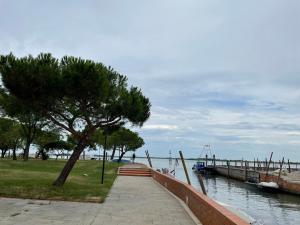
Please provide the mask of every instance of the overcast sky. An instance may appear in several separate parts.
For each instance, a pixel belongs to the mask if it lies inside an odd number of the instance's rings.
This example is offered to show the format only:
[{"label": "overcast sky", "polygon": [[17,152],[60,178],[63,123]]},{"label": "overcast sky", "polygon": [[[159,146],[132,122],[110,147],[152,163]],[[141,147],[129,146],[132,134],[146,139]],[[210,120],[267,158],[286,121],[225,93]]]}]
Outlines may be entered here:
[{"label": "overcast sky", "polygon": [[143,149],[149,149],[151,155],[168,155],[169,150],[176,152],[183,150],[186,156],[199,156],[204,144],[210,144],[217,157],[240,158],[267,157],[273,150],[276,160],[285,155],[289,159],[300,159],[300,0],[253,0],[249,1],[223,0],[145,1],[139,0],[99,1],[34,1],[0,0],[0,54],[14,53],[20,57],[29,54],[36,55],[41,52],[50,52],[55,56],[72,55],[95,60],[111,66],[122,74],[127,75],[130,85],[139,86],[152,102],[151,118],[139,132],[146,142],[146,146],[137,153],[143,155]]}]

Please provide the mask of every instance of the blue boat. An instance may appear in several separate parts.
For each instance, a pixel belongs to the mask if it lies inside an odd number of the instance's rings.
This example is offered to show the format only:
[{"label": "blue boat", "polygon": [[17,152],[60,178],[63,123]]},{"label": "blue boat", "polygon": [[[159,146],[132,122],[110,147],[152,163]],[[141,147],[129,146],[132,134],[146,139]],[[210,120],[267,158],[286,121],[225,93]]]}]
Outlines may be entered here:
[{"label": "blue boat", "polygon": [[196,161],[196,165],[195,163],[192,168],[194,172],[199,173],[203,173],[205,170],[205,166],[204,162],[202,162],[198,161],[197,163]]}]

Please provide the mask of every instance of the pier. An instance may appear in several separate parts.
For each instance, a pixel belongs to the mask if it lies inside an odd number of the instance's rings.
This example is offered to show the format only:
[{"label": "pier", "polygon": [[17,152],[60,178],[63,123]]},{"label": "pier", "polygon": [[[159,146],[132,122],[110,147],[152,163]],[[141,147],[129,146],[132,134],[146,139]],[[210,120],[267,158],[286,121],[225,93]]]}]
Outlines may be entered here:
[{"label": "pier", "polygon": [[[211,158],[205,157],[198,160],[205,162],[205,169],[214,173],[234,179],[246,182],[254,183],[267,182],[273,182],[277,183],[281,191],[293,194],[300,194],[300,162],[292,162],[288,161],[285,165],[287,167],[288,175],[291,174],[291,176],[284,176],[280,173],[283,166],[282,160],[277,162],[270,160],[268,161],[267,159],[263,161],[255,160],[251,161],[243,160],[231,160]],[[280,171],[278,175],[272,173],[275,171]],[[294,172],[299,171],[299,174]]]}]

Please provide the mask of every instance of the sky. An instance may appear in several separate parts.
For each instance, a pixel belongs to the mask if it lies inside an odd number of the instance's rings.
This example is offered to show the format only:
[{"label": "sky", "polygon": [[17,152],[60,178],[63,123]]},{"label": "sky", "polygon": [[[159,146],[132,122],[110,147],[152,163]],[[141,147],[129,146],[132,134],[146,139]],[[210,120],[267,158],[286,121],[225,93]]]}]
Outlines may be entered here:
[{"label": "sky", "polygon": [[12,52],[19,57],[31,54],[35,56],[41,52],[50,52],[56,57],[71,55],[102,62],[128,77],[129,85],[139,86],[152,103],[151,116],[142,128],[132,128],[140,133],[146,144],[136,154],[143,156],[145,148],[154,156],[168,156],[171,149],[173,155],[177,155],[181,149],[186,157],[200,157],[204,145],[209,144],[217,158],[241,159],[266,158],[273,150],[275,159],[280,159],[284,156],[292,160],[300,160],[300,0],[253,0],[249,1],[223,0],[159,0],[143,1],[139,0],[85,1],[76,1],[0,0],[0,55]]}]

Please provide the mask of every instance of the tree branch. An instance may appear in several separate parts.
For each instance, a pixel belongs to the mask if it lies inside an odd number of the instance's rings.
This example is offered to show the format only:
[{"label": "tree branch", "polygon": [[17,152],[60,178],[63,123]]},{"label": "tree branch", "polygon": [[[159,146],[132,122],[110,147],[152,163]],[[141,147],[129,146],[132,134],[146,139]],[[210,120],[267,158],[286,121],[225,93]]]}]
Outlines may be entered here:
[{"label": "tree branch", "polygon": [[47,113],[48,118],[55,124],[63,128],[68,131],[72,134],[76,136],[78,136],[78,133],[72,128],[67,127],[67,126],[62,123],[61,123],[55,119],[52,115],[48,114]]}]

